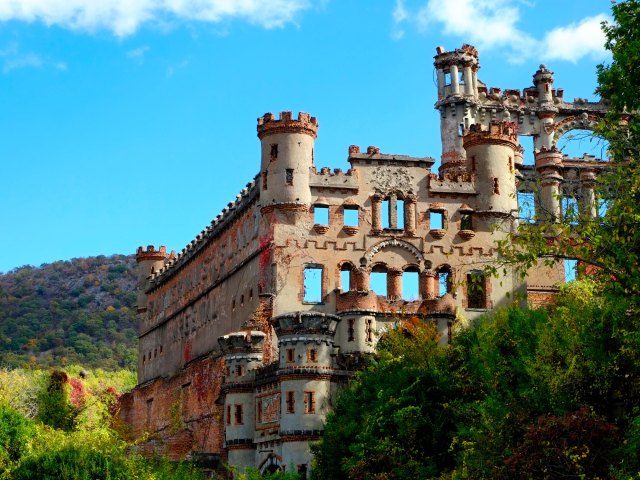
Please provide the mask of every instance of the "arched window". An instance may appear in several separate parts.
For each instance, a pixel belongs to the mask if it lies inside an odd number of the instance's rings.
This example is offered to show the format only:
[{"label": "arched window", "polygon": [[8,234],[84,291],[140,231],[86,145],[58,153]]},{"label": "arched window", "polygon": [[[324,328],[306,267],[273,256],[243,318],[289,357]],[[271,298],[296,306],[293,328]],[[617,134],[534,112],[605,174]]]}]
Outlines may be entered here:
[{"label": "arched window", "polygon": [[437,286],[438,296],[442,296],[448,293],[452,293],[453,289],[453,280],[452,276],[451,269],[447,264],[443,266],[439,267],[436,271]]},{"label": "arched window", "polygon": [[488,279],[484,272],[478,271],[472,271],[467,274],[466,283],[467,308],[473,308],[484,309],[489,308],[488,295]]},{"label": "arched window", "polygon": [[355,268],[353,264],[349,262],[343,262],[340,266],[340,289],[344,292],[354,290],[355,288],[354,274]]},{"label": "arched window", "polygon": [[382,208],[381,212],[382,216],[382,229],[400,230],[404,229],[404,198],[402,194],[397,192],[392,192],[386,196],[382,202]]}]

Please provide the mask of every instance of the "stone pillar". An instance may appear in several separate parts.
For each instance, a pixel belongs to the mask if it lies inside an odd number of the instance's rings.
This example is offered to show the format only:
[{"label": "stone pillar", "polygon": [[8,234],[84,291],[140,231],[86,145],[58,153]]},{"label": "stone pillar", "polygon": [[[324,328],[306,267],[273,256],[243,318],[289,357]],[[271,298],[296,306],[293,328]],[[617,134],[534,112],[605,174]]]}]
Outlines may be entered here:
[{"label": "stone pillar", "polygon": [[477,66],[473,66],[472,69],[472,73],[473,91],[475,96],[479,95],[478,94],[477,77],[477,72],[478,68]]},{"label": "stone pillar", "polygon": [[451,91],[452,95],[455,95],[460,93],[458,77],[458,69],[457,65],[451,65],[450,67],[451,85]]},{"label": "stone pillar", "polygon": [[416,210],[417,198],[415,195],[406,195],[404,199],[404,225],[405,233],[410,236],[416,236],[416,220],[417,214]]},{"label": "stone pillar", "polygon": [[438,95],[438,99],[440,99],[444,98],[445,94],[445,75],[442,69],[438,69],[437,72],[437,77]]},{"label": "stone pillar", "polygon": [[562,153],[554,146],[550,149],[544,149],[535,153],[535,166],[541,180],[540,205],[536,206],[541,209],[542,215],[547,222],[556,223],[560,221],[561,215],[560,186],[564,178],[560,175],[560,167],[562,163]]},{"label": "stone pillar", "polygon": [[435,299],[435,281],[436,273],[432,270],[428,269],[421,272],[419,278],[420,286],[419,284],[420,295],[423,300],[431,299]]},{"label": "stone pillar", "polygon": [[474,92],[473,87],[472,68],[470,64],[464,66],[463,70],[464,88],[464,92],[465,96],[473,96]]},{"label": "stone pillar", "polygon": [[356,289],[359,291],[364,291],[368,292],[370,289],[370,280],[369,271],[365,268],[361,268],[354,271],[356,278]]},{"label": "stone pillar", "polygon": [[391,300],[402,299],[402,270],[392,268],[387,271],[387,299]]},{"label": "stone pillar", "polygon": [[375,235],[382,231],[381,224],[381,209],[382,197],[378,194],[376,194],[371,197],[372,211],[372,231]]},{"label": "stone pillar", "polygon": [[597,179],[595,170],[590,169],[586,169],[580,172],[581,189],[582,197],[580,205],[580,216],[586,220],[590,220],[596,218],[598,214],[594,189]]},{"label": "stone pillar", "polygon": [[389,213],[388,211],[389,219],[389,228],[393,229],[397,228],[397,196],[394,192],[389,197]]}]

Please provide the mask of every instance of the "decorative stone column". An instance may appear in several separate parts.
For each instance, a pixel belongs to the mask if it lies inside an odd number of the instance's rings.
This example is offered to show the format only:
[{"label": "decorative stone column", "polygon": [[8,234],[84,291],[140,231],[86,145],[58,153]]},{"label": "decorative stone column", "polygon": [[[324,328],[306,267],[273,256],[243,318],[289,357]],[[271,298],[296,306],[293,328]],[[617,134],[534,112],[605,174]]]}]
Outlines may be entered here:
[{"label": "decorative stone column", "polygon": [[402,271],[398,269],[390,268],[387,272],[387,300],[396,300],[402,298]]},{"label": "decorative stone column", "polygon": [[416,236],[416,220],[417,214],[416,210],[417,198],[415,195],[406,195],[404,199],[404,223],[405,233],[410,236]]},{"label": "decorative stone column", "polygon": [[382,196],[378,194],[374,194],[371,198],[372,210],[372,233],[377,234],[381,233],[382,230],[381,225],[381,212]]},{"label": "decorative stone column", "polygon": [[435,282],[436,272],[430,269],[428,269],[421,272],[419,276],[419,287],[421,298],[424,300],[428,300],[436,298],[435,291]]},{"label": "decorative stone column", "polygon": [[397,225],[397,194],[393,193],[389,195],[389,213],[388,211],[389,219],[389,228],[394,229],[398,228]]},{"label": "decorative stone column", "polygon": [[464,87],[464,92],[465,96],[473,96],[474,92],[473,88],[472,67],[470,63],[464,65],[463,69]]},{"label": "decorative stone column", "polygon": [[459,84],[458,75],[459,69],[458,71],[458,66],[454,64],[455,65],[450,65],[451,87],[451,92],[454,96],[455,95],[459,94]]},{"label": "decorative stone column", "polygon": [[597,181],[596,171],[592,169],[585,169],[580,172],[581,190],[582,196],[581,194],[580,213],[581,217],[588,220],[596,218],[597,214],[597,208],[594,188]]},{"label": "decorative stone column", "polygon": [[541,179],[541,186],[540,205],[543,215],[547,222],[554,223],[558,223],[561,217],[560,186],[563,180],[560,170],[562,162],[562,154],[554,145],[549,149],[544,148],[535,153],[535,167]]}]

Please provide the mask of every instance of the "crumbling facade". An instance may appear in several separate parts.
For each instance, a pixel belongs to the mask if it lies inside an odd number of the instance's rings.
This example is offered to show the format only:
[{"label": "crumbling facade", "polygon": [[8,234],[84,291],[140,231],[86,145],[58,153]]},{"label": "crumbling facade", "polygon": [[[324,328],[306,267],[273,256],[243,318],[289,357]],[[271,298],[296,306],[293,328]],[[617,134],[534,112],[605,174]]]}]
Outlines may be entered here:
[{"label": "crumbling facade", "polygon": [[[322,435],[323,421],[338,388],[345,383],[367,354],[372,353],[381,334],[401,318],[413,317],[435,324],[442,344],[449,342],[457,318],[473,319],[491,309],[512,302],[514,292],[526,293],[531,303],[544,303],[564,280],[564,268],[535,268],[524,281],[513,273],[496,280],[485,275],[482,267],[496,259],[495,242],[519,228],[519,196],[531,193],[545,221],[556,221],[562,216],[562,195],[576,197],[582,211],[596,216],[593,186],[602,163],[593,158],[568,159],[555,147],[560,136],[571,129],[591,129],[606,111],[604,103],[565,102],[562,89],[553,89],[553,74],[542,65],[533,77],[534,86],[521,91],[487,88],[478,78],[478,51],[468,45],[449,53],[438,47],[435,61],[442,140],[440,172],[432,172],[435,159],[382,153],[375,147],[348,147],[349,171],[316,167],[313,149],[319,122],[307,113],[266,114],[258,119],[261,159],[259,173],[178,256],[150,247],[137,249],[140,280],[139,386],[122,399],[120,418],[136,438],[151,433],[143,447],[176,459],[191,456],[211,467],[220,462],[266,470],[309,471],[310,463],[309,443]],[[535,165],[524,165],[519,136],[533,136]]]}]

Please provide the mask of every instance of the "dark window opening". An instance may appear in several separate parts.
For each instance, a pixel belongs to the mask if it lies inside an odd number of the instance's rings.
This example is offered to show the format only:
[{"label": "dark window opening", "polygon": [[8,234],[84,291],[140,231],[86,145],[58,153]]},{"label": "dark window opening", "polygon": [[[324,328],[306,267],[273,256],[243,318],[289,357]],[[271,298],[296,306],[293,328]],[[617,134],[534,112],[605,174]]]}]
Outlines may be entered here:
[{"label": "dark window opening", "polygon": [[473,156],[471,158],[471,168],[472,172],[476,172],[476,158],[477,157]]},{"label": "dark window opening", "polygon": [[493,192],[494,194],[498,194],[500,193],[499,186],[499,179],[496,177],[494,177],[493,180]]},{"label": "dark window opening", "polygon": [[231,425],[231,407],[229,404],[227,407],[227,416],[226,421],[227,425]]},{"label": "dark window opening", "polygon": [[271,147],[270,155],[272,160],[277,158],[278,156],[278,144],[272,144]]},{"label": "dark window opening", "polygon": [[305,267],[304,272],[304,290],[303,301],[311,303],[322,303],[322,279],[323,267]]},{"label": "dark window opening", "polygon": [[467,275],[467,294],[468,308],[486,308],[485,274],[478,272],[473,272],[468,274]]},{"label": "dark window opening", "polygon": [[262,402],[259,398],[257,402],[256,415],[257,421],[258,423],[262,423]]},{"label": "dark window opening", "polygon": [[329,209],[327,206],[323,206],[315,205],[314,208],[314,223],[320,225],[329,225]]},{"label": "dark window opening", "polygon": [[473,230],[472,219],[472,218],[471,214],[467,213],[461,215],[461,219],[460,228],[462,230]]},{"label": "dark window opening", "polygon": [[295,350],[293,349],[287,349],[286,352],[286,359],[287,363],[292,363],[296,360],[295,359],[294,353],[295,355]]},{"label": "dark window opening", "polygon": [[287,169],[285,170],[286,178],[286,185],[292,186],[293,184],[293,176],[294,170],[292,169]]},{"label": "dark window opening", "polygon": [[239,425],[243,424],[243,406],[241,405],[235,405],[235,424]]},{"label": "dark window opening", "polygon": [[267,190],[268,188],[268,182],[267,184],[268,177],[268,173],[269,172],[265,171],[263,172],[262,173],[262,186],[263,190]]},{"label": "dark window opening", "polygon": [[348,341],[354,341],[355,328],[355,320],[353,319],[348,319]]},{"label": "dark window opening", "polygon": [[313,363],[317,363],[318,360],[317,351],[316,349],[309,349],[308,352],[308,362]]},{"label": "dark window opening", "polygon": [[305,412],[306,414],[310,414],[315,413],[315,392],[311,391],[306,391],[304,393]]},{"label": "dark window opening", "polygon": [[236,377],[237,376],[243,376],[244,374],[244,369],[242,365],[236,365],[235,370]]},{"label": "dark window opening", "polygon": [[295,411],[295,392],[289,390],[286,394],[286,409],[287,413],[294,413]]},{"label": "dark window opening", "polygon": [[369,319],[366,322],[366,332],[365,330],[366,337],[366,341],[368,342],[372,342],[373,340],[373,332],[372,321],[373,320]]}]

